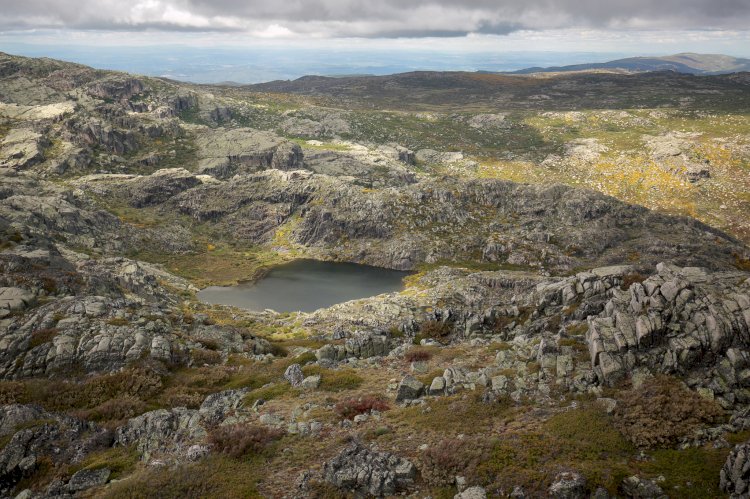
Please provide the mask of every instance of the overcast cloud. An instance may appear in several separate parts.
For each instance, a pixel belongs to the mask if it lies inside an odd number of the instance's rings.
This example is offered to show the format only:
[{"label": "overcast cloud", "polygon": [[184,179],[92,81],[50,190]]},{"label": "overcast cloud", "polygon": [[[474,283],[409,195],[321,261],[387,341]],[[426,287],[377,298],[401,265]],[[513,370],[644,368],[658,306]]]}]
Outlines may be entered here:
[{"label": "overcast cloud", "polygon": [[747,30],[750,25],[750,0],[410,0],[133,0],[0,0],[0,30],[55,28],[78,30],[129,30],[237,32],[260,38],[287,38],[304,37],[327,38],[359,37],[368,38],[464,36],[471,33],[504,35],[515,31],[584,28],[608,30]]}]

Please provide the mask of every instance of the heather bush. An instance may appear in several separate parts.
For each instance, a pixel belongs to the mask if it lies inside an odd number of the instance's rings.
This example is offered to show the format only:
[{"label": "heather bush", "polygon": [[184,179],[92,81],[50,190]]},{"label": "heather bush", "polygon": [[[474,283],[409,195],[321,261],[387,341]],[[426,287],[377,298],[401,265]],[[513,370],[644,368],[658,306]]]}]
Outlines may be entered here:
[{"label": "heather bush", "polygon": [[261,426],[241,424],[220,426],[212,430],[209,434],[209,442],[216,451],[227,455],[233,458],[239,458],[245,456],[260,454],[264,452],[271,444],[281,438],[284,434],[283,430]]},{"label": "heather bush", "polygon": [[432,339],[441,343],[446,344],[450,342],[450,336],[453,330],[452,323],[435,320],[429,320],[422,323],[415,340],[426,339]]},{"label": "heather bush", "polygon": [[409,362],[427,361],[431,359],[432,355],[429,351],[422,349],[412,349],[405,354],[405,359]]},{"label": "heather bush", "polygon": [[477,468],[484,459],[485,446],[475,439],[457,439],[453,438],[443,440],[436,444],[429,447],[425,451],[420,459],[421,463],[420,470],[422,476],[428,484],[434,487],[452,486],[456,476],[464,476],[471,479],[477,475]]},{"label": "heather bush", "polygon": [[213,365],[221,363],[222,359],[221,353],[217,351],[200,348],[191,351],[191,355],[193,363],[193,365],[199,366],[208,365]]},{"label": "heather bush", "polygon": [[368,413],[373,410],[382,411],[389,409],[388,403],[379,396],[371,395],[348,398],[337,403],[334,408],[337,415],[342,419],[352,419],[358,415]]},{"label": "heather bush", "polygon": [[702,397],[690,390],[677,380],[667,376],[658,376],[644,383],[642,387],[624,392],[620,395],[615,414],[615,425],[635,445],[645,447],[662,447],[671,446],[678,442],[681,437],[686,436],[702,426],[719,423],[724,419],[724,413],[717,403]]}]

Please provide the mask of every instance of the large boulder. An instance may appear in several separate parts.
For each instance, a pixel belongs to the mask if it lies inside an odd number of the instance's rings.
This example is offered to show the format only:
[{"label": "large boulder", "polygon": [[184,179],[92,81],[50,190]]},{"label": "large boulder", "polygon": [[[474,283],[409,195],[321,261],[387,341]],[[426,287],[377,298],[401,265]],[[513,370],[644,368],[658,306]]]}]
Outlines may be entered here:
[{"label": "large boulder", "polygon": [[407,488],[413,484],[417,471],[415,467],[410,461],[389,453],[373,451],[354,441],[348,446],[336,457],[325,463],[323,470],[323,478],[332,485],[342,490],[360,495],[380,497],[394,494]]},{"label": "large boulder", "polygon": [[399,402],[416,399],[422,395],[424,391],[424,385],[412,375],[408,375],[403,378],[398,387],[396,401]]}]

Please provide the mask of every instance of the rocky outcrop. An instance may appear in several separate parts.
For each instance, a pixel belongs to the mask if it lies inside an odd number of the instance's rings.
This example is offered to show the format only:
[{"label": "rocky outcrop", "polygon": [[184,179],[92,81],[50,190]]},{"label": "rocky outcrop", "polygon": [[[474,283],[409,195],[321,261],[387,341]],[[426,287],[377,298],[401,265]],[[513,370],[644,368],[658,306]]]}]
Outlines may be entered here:
[{"label": "rocky outcrop", "polygon": [[17,128],[10,131],[0,142],[0,168],[26,169],[43,160],[43,150],[45,143],[43,135],[34,130]]},{"label": "rocky outcrop", "polygon": [[[77,419],[44,411],[35,407],[25,406],[14,406],[11,410],[3,409],[3,426],[8,427],[8,417],[15,418],[23,412],[23,416],[15,420],[18,424],[26,427],[13,433],[9,441],[0,452],[0,493],[7,494],[22,479],[31,475],[36,470],[41,458],[52,459],[55,464],[77,464],[90,452],[108,446],[111,442],[111,434],[90,423],[86,423]],[[32,412],[36,417],[28,419]]]},{"label": "rocky outcrop", "polygon": [[745,443],[736,445],[728,457],[720,473],[720,487],[722,491],[728,494],[733,498],[738,498],[747,497],[750,492],[750,443]]},{"label": "rocky outcrop", "polygon": [[337,456],[324,464],[322,475],[325,480],[334,486],[344,491],[360,495],[379,497],[393,495],[400,491],[406,490],[413,484],[416,477],[416,467],[409,461],[389,453],[373,451],[354,441]]},{"label": "rocky outcrop", "polygon": [[692,370],[710,366],[715,368],[702,384],[728,406],[736,402],[738,396],[744,401],[750,401],[743,389],[747,387],[743,370],[750,366],[747,352],[750,347],[750,275],[743,272],[709,272],[705,269],[659,264],[656,273],[641,282],[633,283],[627,291],[617,292],[607,303],[599,316],[590,318],[587,337],[592,363],[599,378],[604,382],[613,384],[624,378],[636,367],[644,366],[657,372],[673,373],[685,375]]},{"label": "rocky outcrop", "polygon": [[[734,265],[735,255],[745,251],[738,242],[695,221],[665,216],[594,193],[561,186],[543,187],[495,181],[454,181],[452,189],[437,181],[427,181],[392,189],[365,190],[342,179],[327,176],[269,171],[250,175],[240,175],[223,184],[198,186],[177,196],[171,201],[178,210],[199,220],[210,220],[226,233],[256,241],[266,238],[269,232],[293,220],[287,231],[290,244],[325,253],[335,248],[338,258],[398,269],[410,269],[423,262],[467,258],[482,252],[486,261],[513,264],[532,269],[566,270],[578,265],[596,266],[620,261],[625,247],[639,253],[642,264],[655,264],[661,260],[673,260],[682,264],[726,268]],[[668,241],[675,239],[682,241],[678,246]]]},{"label": "rocky outcrop", "polygon": [[275,135],[271,133],[245,128],[227,130],[221,129],[202,132],[198,137],[197,141],[199,161],[199,172],[223,179],[229,178],[239,173],[249,173],[268,169],[291,170],[303,168],[303,155],[300,146]]},{"label": "rocky outcrop", "polygon": [[179,168],[159,170],[148,176],[143,177],[139,177],[130,182],[128,187],[130,192],[128,199],[129,205],[139,208],[160,204],[174,196],[191,188],[201,184],[201,181],[185,169]]}]

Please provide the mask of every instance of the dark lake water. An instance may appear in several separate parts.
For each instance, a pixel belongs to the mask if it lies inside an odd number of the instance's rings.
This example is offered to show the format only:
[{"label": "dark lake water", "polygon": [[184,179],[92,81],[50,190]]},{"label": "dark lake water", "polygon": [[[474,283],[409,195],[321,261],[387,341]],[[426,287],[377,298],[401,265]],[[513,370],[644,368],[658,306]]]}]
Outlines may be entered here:
[{"label": "dark lake water", "polygon": [[198,293],[198,299],[205,303],[229,305],[255,311],[261,311],[269,308],[279,312],[294,311],[308,312],[351,300],[369,297],[388,292],[400,291],[403,287],[402,279],[409,273],[400,271],[350,263],[330,262],[311,260],[296,260],[275,267],[259,280],[228,287],[208,287]]}]

